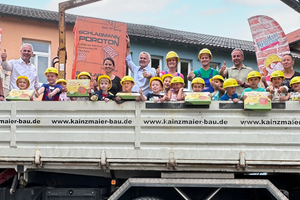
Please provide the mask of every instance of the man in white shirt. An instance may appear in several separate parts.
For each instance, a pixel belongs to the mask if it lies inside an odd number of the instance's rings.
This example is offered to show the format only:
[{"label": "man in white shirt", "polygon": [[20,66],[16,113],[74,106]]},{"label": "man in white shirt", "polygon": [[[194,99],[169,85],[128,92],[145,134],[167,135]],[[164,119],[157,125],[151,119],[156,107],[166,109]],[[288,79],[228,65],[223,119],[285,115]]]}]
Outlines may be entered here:
[{"label": "man in white shirt", "polygon": [[18,76],[27,76],[30,82],[30,87],[27,89],[30,90],[39,89],[39,84],[37,75],[37,71],[36,67],[32,64],[30,63],[30,59],[33,55],[33,48],[31,44],[26,43],[21,46],[20,55],[21,53],[21,58],[17,60],[14,59],[7,61],[7,54],[5,48],[3,53],[1,54],[2,62],[1,64],[3,69],[7,71],[11,71],[10,84],[10,90],[14,89],[18,89],[16,82]]}]

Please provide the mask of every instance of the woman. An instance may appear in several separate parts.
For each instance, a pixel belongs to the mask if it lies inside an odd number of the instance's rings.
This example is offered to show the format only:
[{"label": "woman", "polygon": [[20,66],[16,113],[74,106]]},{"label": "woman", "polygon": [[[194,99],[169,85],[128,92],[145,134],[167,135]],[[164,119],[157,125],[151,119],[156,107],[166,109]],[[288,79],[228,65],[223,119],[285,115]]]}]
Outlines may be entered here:
[{"label": "woman", "polygon": [[290,82],[292,78],[296,76],[300,76],[300,73],[293,70],[294,60],[294,59],[291,54],[284,54],[282,58],[282,63],[284,76],[285,78],[282,83],[282,85],[287,86],[289,88],[289,92],[291,91]]},{"label": "woman", "polygon": [[166,74],[171,74],[173,77],[180,76],[183,80],[184,78],[183,74],[182,74],[178,72],[177,71],[177,66],[179,61],[179,57],[176,52],[172,51],[170,51],[166,56],[166,58],[167,66],[169,70],[160,72],[159,76],[162,78],[162,76]]},{"label": "woman", "polygon": [[[114,68],[115,70],[115,63],[113,59],[109,57],[106,57],[103,62],[103,66],[105,71],[105,75],[109,76],[112,82],[112,86],[110,90],[108,91],[115,95],[119,92],[122,92],[122,87],[120,83],[121,80],[120,77],[116,76],[113,73]],[[97,86],[97,81],[94,82],[94,87],[95,91],[98,91]],[[98,76],[97,79],[98,81]]]}]

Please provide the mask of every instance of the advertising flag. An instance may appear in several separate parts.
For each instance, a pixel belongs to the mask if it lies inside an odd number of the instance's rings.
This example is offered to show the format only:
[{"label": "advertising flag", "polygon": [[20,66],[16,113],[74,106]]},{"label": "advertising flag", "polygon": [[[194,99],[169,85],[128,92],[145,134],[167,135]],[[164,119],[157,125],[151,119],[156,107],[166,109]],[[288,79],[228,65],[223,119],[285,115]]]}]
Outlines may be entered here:
[{"label": "advertising flag", "polygon": [[74,79],[80,72],[85,71],[89,72],[94,80],[95,80],[98,75],[104,74],[103,61],[105,58],[109,57],[113,59],[115,63],[115,68],[113,74],[120,77],[124,77],[126,70],[125,60],[126,48],[127,45],[126,41],[127,25],[124,23],[115,22],[103,20],[80,17],[78,17],[75,25],[73,30],[74,38],[74,58],[72,70],[72,78]]},{"label": "advertising flag", "polygon": [[255,48],[256,55],[258,66],[260,73],[267,77],[265,78],[269,83],[271,73],[274,71],[283,69],[281,62],[282,55],[287,54],[285,53],[290,53],[288,42],[286,36],[281,27],[275,20],[267,16],[260,15],[258,16],[254,16],[248,19],[250,27]]}]

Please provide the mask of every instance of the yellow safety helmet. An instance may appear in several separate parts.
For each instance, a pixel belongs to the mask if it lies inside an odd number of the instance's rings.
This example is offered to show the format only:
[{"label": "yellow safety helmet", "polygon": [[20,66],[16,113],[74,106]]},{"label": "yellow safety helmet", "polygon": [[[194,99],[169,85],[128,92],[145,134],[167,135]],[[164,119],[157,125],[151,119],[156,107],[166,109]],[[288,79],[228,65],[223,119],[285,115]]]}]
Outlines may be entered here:
[{"label": "yellow safety helmet", "polygon": [[100,75],[98,78],[97,82],[99,86],[100,79],[101,80],[103,78],[105,78],[109,80],[110,85],[111,86],[107,89],[110,90],[112,86],[112,82],[109,76],[107,75]]},{"label": "yellow safety helmet", "polygon": [[198,77],[196,78],[195,78],[192,80],[191,87],[193,87],[193,84],[198,83],[203,84],[203,87],[205,87],[205,83],[203,79],[199,77]]},{"label": "yellow safety helmet", "polygon": [[166,57],[166,61],[168,61],[169,58],[176,58],[177,60],[178,61],[179,61],[179,57],[176,52],[172,51],[171,51],[167,53]]},{"label": "yellow safety helmet", "polygon": [[210,59],[214,58],[213,57],[212,54],[210,50],[206,48],[205,48],[201,50],[198,55],[199,60],[201,60],[201,55],[204,54],[209,54],[210,55]]},{"label": "yellow safety helmet", "polygon": [[50,68],[47,68],[44,74],[45,74],[46,77],[47,75],[47,73],[54,73],[58,75],[58,73],[57,69],[53,67],[48,67]]},{"label": "yellow safety helmet", "polygon": [[214,76],[210,79],[210,83],[212,80],[217,80],[217,79],[222,81],[223,82],[224,82],[224,78],[220,75],[216,75]]},{"label": "yellow safety helmet", "polygon": [[290,82],[290,88],[292,86],[292,84],[299,83],[300,83],[300,76],[295,76],[297,77],[292,78]]},{"label": "yellow safety helmet", "polygon": [[163,89],[163,82],[161,78],[159,77],[153,77],[150,79],[149,86],[151,90],[152,90],[152,89],[151,85],[152,81],[157,80],[161,83],[162,87],[162,91]]},{"label": "yellow safety helmet", "polygon": [[268,56],[265,60],[264,64],[266,68],[269,67],[270,64],[274,62],[280,62],[282,59],[277,55],[271,55],[269,56]]},{"label": "yellow safety helmet", "polygon": [[66,83],[68,82],[64,79],[58,79],[56,83],[58,84],[59,83]]},{"label": "yellow safety helmet", "polygon": [[89,72],[83,71],[84,72],[80,72],[77,77],[77,79],[81,78],[79,77],[83,75],[90,77],[88,78],[91,79],[91,76]]},{"label": "yellow safety helmet", "polygon": [[255,71],[251,71],[247,76],[247,82],[249,82],[249,79],[254,77],[258,77],[261,78],[261,76],[259,72]]},{"label": "yellow safety helmet", "polygon": [[272,72],[270,78],[271,79],[277,77],[283,77],[281,78],[285,79],[284,74],[282,71],[277,70],[277,71]]},{"label": "yellow safety helmet", "polygon": [[162,80],[163,82],[166,77],[170,77],[172,80],[173,76],[174,75],[169,74],[165,74],[162,76]]},{"label": "yellow safety helmet", "polygon": [[224,81],[223,88],[231,87],[235,87],[239,86],[236,80],[232,78],[228,78],[230,79],[227,79]]},{"label": "yellow safety helmet", "polygon": [[30,86],[30,82],[28,78],[29,77],[23,76],[18,76],[16,80],[16,84],[18,87],[18,80],[20,79],[24,79],[28,81],[28,87],[26,88],[27,90]]},{"label": "yellow safety helmet", "polygon": [[128,76],[124,76],[120,82],[120,83],[123,87],[123,82],[126,81],[130,81],[134,83],[135,85],[134,79],[132,77]]},{"label": "yellow safety helmet", "polygon": [[185,85],[184,81],[181,77],[175,76],[177,77],[173,77],[171,81],[171,84],[176,83],[183,83],[181,84]]}]

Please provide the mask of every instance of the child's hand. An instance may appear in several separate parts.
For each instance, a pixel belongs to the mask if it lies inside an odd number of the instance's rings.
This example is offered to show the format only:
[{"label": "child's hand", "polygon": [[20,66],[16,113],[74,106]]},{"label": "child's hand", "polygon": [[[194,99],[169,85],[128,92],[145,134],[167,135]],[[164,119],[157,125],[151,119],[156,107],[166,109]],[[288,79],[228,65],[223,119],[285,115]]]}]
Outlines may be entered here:
[{"label": "child's hand", "polygon": [[70,97],[71,101],[76,101],[78,99],[75,97]]},{"label": "child's hand", "polygon": [[48,94],[48,98],[51,99],[52,99],[53,95],[52,91],[51,93]]},{"label": "child's hand", "polygon": [[139,89],[139,94],[142,95],[143,95],[143,91],[141,87]]},{"label": "child's hand", "polygon": [[161,71],[159,65],[157,69],[156,68],[156,73],[159,78]]},{"label": "child's hand", "polygon": [[118,95],[115,99],[115,101],[121,101],[121,99]]},{"label": "child's hand", "polygon": [[98,85],[96,80],[93,80],[93,87],[97,87]]},{"label": "child's hand", "polygon": [[286,87],[281,86],[280,88],[279,86],[278,92],[281,93],[286,93],[287,92]]},{"label": "child's hand", "polygon": [[104,101],[107,102],[111,100],[109,98],[105,98]]},{"label": "child's hand", "polygon": [[62,88],[61,92],[67,92],[67,88]]},{"label": "child's hand", "polygon": [[180,93],[180,91],[183,92],[184,88],[180,88],[179,91]]},{"label": "child's hand", "polygon": [[96,95],[94,95],[91,97],[91,101],[97,101],[98,100],[98,96]]},{"label": "child's hand", "polygon": [[39,91],[36,91],[35,96],[37,98],[41,95],[37,92]]},{"label": "child's hand", "polygon": [[245,96],[244,94],[241,99],[243,101],[247,98],[246,94]]},{"label": "child's hand", "polygon": [[89,87],[88,92],[90,95],[91,93],[91,89]]},{"label": "child's hand", "polygon": [[158,100],[162,103],[165,101],[165,98],[163,97]]},{"label": "child's hand", "polygon": [[136,97],[136,99],[134,99],[138,102],[142,100],[141,99],[140,97]]},{"label": "child's hand", "polygon": [[238,100],[240,99],[236,98],[232,100],[234,103],[238,103],[240,101]]},{"label": "child's hand", "polygon": [[269,90],[271,94],[275,94],[273,93],[275,92],[273,86],[269,86]]}]

